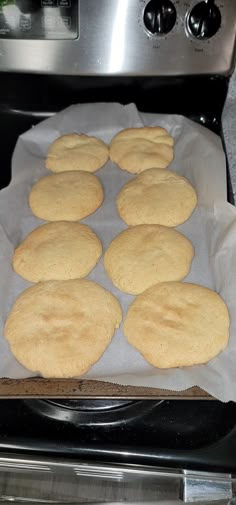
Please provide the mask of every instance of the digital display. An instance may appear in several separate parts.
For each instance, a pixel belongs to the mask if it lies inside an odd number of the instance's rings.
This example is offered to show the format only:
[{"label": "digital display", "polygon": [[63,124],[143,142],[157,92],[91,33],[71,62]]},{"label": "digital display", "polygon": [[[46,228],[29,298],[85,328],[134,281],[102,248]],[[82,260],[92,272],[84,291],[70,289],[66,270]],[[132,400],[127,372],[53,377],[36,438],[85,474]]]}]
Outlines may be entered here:
[{"label": "digital display", "polygon": [[60,39],[69,40],[78,38],[79,34],[79,1],[71,0],[0,0],[0,38],[27,39]]}]

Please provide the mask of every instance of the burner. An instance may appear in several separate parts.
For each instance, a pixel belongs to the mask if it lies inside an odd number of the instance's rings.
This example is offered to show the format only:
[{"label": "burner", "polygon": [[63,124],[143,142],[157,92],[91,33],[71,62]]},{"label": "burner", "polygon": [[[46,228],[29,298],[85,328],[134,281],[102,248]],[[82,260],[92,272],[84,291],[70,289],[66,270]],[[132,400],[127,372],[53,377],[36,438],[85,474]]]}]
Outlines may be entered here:
[{"label": "burner", "polygon": [[163,402],[164,401],[150,401],[110,399],[94,400],[96,399],[86,400],[46,399],[48,400],[25,400],[25,403],[34,411],[43,416],[59,421],[65,421],[77,425],[93,425],[98,424],[102,425],[107,424],[120,424],[129,422],[146,414]]},{"label": "burner", "polygon": [[127,400],[108,400],[110,399],[102,400],[93,400],[95,399],[87,400],[56,400],[44,400],[57,407],[61,407],[78,411],[83,411],[81,412],[87,411],[91,412],[98,411],[106,411],[123,407],[136,403],[135,401]]}]

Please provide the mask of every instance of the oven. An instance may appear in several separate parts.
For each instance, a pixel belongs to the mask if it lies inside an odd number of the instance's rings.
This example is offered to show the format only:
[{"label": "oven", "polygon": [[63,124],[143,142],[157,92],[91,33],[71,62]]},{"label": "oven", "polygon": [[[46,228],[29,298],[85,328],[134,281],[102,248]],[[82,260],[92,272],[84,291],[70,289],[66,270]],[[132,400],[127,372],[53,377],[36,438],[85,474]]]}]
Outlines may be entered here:
[{"label": "oven", "polygon": [[[223,142],[222,113],[234,64],[236,25],[236,3],[231,0],[0,0],[0,123],[1,155],[0,188],[7,187],[11,179],[11,160],[16,141],[21,134],[40,122],[72,104],[103,103],[111,102],[125,104],[133,103],[144,113],[176,114],[183,115],[219,135]],[[35,378],[22,380],[3,378],[0,383],[0,497],[2,501],[19,501],[65,503],[138,501],[207,502],[233,503],[235,494],[236,452],[236,404],[231,401],[224,403],[215,399],[199,388],[194,387],[182,393],[163,390],[96,384],[91,381],[53,381]],[[227,167],[228,202],[235,204],[230,171]]]}]

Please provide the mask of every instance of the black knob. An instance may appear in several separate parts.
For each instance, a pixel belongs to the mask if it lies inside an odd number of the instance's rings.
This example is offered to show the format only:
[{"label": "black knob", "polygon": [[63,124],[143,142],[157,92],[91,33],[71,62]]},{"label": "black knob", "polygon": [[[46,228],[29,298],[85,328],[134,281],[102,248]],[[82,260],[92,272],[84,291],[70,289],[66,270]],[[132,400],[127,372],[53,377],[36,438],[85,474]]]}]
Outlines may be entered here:
[{"label": "black knob", "polygon": [[214,0],[207,0],[201,2],[194,6],[189,15],[188,20],[188,27],[191,33],[195,38],[200,39],[208,39],[215,35],[219,29],[221,25],[221,14],[219,8],[215,4]]},{"label": "black knob", "polygon": [[174,4],[169,0],[151,0],[146,6],[144,12],[144,23],[148,31],[153,34],[162,35],[167,33],[171,31],[175,24],[176,20],[176,10]]}]

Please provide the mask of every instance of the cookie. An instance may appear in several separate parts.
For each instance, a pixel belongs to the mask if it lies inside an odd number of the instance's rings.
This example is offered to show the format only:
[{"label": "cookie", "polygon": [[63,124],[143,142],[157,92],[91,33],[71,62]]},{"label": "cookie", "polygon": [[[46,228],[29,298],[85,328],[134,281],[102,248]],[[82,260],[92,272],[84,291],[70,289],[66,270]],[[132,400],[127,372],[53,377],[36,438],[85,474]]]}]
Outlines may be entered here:
[{"label": "cookie", "polygon": [[98,178],[93,174],[81,171],[75,172],[64,172],[43,177],[33,186],[29,196],[29,205],[34,215],[42,219],[49,221],[60,221],[58,220],[75,221],[80,220],[95,212],[99,208],[103,201],[103,188]]},{"label": "cookie", "polygon": [[60,172],[81,170],[88,172],[94,172],[103,166],[107,161],[109,157],[109,150],[106,144],[98,138],[83,134],[71,133],[62,136],[58,138],[50,145],[45,164],[47,168],[54,172]]},{"label": "cookie", "polygon": [[183,177],[172,171],[153,168],[141,173],[134,179],[125,184],[117,196],[117,206],[119,214],[123,221],[129,225],[148,224],[158,224],[170,227],[174,227],[186,221],[192,213],[197,203],[197,196],[194,189],[185,177]]},{"label": "cookie", "polygon": [[170,164],[173,159],[173,147],[174,141],[165,128],[157,127],[142,127],[140,128],[127,128],[118,133],[112,140],[109,154],[112,161],[118,165],[121,169],[126,170],[131,173],[139,173],[147,169],[154,167],[161,168],[166,168]]},{"label": "cookie", "polygon": [[13,258],[13,267],[15,272],[27,280],[33,282],[37,282],[51,280],[63,280],[81,278],[85,277],[94,268],[102,253],[102,247],[101,242],[97,236],[87,225],[74,222],[59,221],[45,224],[32,231],[16,249]]},{"label": "cookie", "polygon": [[151,365],[160,368],[168,368],[189,366],[208,362],[226,348],[229,338],[229,328],[230,322],[228,310],[223,300],[217,293],[199,285],[177,282],[164,282],[151,287],[138,296],[129,308],[124,323],[124,333],[130,344],[136,348]]},{"label": "cookie", "polygon": [[112,241],[107,250],[104,257],[104,263],[107,274],[115,285],[122,291],[135,295],[140,293],[149,287],[157,283],[165,281],[181,280],[188,274],[194,254],[194,249],[191,242],[183,235],[174,229],[158,225],[138,225],[127,229],[122,232]]},{"label": "cookie", "polygon": [[112,294],[99,285],[91,281],[78,279],[63,281],[51,281],[39,283],[25,290],[17,299],[7,319],[4,330],[5,337],[9,342],[12,353],[20,363],[31,371],[39,373],[44,377],[64,378],[77,377],[86,373],[100,358],[111,341],[115,329],[119,327],[122,317],[120,304]]}]

